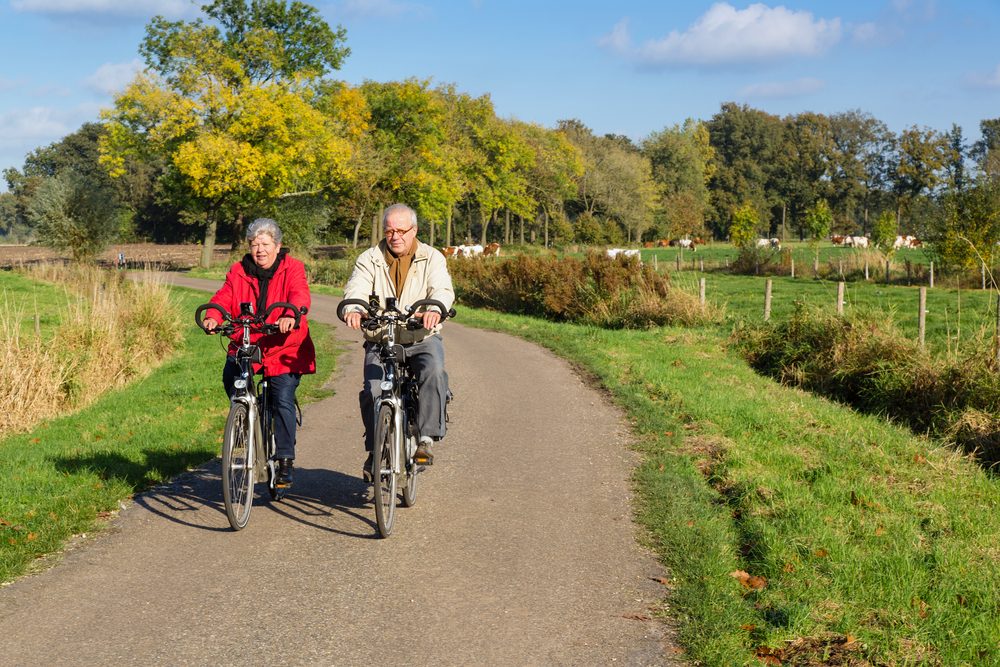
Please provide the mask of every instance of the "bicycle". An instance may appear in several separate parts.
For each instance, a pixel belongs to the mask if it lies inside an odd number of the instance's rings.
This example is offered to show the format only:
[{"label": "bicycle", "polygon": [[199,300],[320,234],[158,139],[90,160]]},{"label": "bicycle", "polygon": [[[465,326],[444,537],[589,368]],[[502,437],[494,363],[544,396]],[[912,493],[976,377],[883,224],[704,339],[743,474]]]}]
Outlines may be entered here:
[{"label": "bicycle", "polygon": [[374,441],[371,475],[378,533],[383,538],[389,537],[393,531],[397,493],[402,486],[401,498],[404,507],[413,507],[417,498],[418,475],[423,469],[413,459],[420,437],[417,424],[418,389],[416,380],[407,364],[404,347],[396,342],[399,326],[414,330],[421,328],[422,323],[411,315],[420,307],[435,307],[442,315],[441,321],[455,317],[456,311],[433,299],[418,300],[403,311],[398,309],[395,298],[386,298],[386,308],[380,310],[378,298],[374,296],[368,302],[358,299],[345,299],[338,305],[337,314],[342,321],[348,306],[361,306],[368,315],[362,325],[370,331],[385,330],[379,342],[379,356],[384,370],[380,396],[374,404]]},{"label": "bicycle", "polygon": [[[252,303],[240,303],[240,316],[234,317],[218,304],[210,303],[198,307],[195,313],[195,322],[208,334],[218,333],[227,336],[240,329],[243,333],[235,357],[240,370],[234,382],[234,391],[224,433],[222,453],[222,474],[223,496],[227,517],[232,528],[238,531],[247,525],[251,513],[255,482],[266,481],[272,500],[281,500],[284,492],[274,484],[276,476],[274,429],[267,378],[263,377],[256,383],[254,365],[262,362],[262,351],[259,345],[251,342],[251,333],[271,334],[279,331],[278,325],[267,323],[267,319],[274,310],[286,309],[294,313],[296,329],[307,310],[285,302],[277,302],[270,305],[262,315],[254,315]],[[205,329],[202,321],[207,310],[217,310],[221,318],[221,324],[212,331]]]}]

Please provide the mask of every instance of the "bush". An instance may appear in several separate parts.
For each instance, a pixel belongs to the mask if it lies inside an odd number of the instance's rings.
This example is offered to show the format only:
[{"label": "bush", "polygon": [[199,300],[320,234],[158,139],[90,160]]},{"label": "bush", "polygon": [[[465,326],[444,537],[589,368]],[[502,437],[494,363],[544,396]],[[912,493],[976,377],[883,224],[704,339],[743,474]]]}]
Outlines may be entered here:
[{"label": "bush", "polygon": [[450,264],[457,295],[463,303],[510,313],[535,316],[557,321],[577,322],[608,328],[642,328],[666,324],[694,324],[718,320],[717,311],[701,306],[696,297],[670,286],[669,278],[654,271],[634,258],[610,258],[598,253],[589,253],[582,259],[521,255],[499,260],[460,259]]},{"label": "bush", "polygon": [[[783,323],[756,325],[738,323],[732,337],[735,345],[755,370],[784,382],[826,395],[866,412],[883,415],[921,432],[928,432],[947,439],[989,464],[1000,462],[1000,420],[983,418],[1000,410],[1000,377],[991,365],[974,356],[934,359],[914,341],[902,335],[884,314],[863,311],[846,318],[798,303],[792,316]],[[969,349],[991,349],[984,339],[980,345]]]}]

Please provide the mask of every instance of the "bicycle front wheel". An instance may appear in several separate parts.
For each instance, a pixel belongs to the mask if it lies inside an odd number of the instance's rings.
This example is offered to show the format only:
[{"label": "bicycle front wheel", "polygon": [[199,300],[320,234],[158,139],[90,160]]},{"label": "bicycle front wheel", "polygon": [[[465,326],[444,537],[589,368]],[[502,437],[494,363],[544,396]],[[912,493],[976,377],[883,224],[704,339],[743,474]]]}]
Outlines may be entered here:
[{"label": "bicycle front wheel", "polygon": [[254,443],[248,407],[245,403],[234,402],[231,407],[224,434],[222,457],[222,477],[224,502],[227,516],[233,530],[240,530],[247,525],[252,507],[255,474],[252,465],[252,450]]},{"label": "bicycle front wheel", "polygon": [[390,536],[393,528],[395,512],[397,488],[397,477],[395,473],[396,441],[397,437],[392,406],[386,404],[381,406],[376,418],[375,427],[374,452],[372,474],[374,499],[377,526],[380,537],[385,538]]}]

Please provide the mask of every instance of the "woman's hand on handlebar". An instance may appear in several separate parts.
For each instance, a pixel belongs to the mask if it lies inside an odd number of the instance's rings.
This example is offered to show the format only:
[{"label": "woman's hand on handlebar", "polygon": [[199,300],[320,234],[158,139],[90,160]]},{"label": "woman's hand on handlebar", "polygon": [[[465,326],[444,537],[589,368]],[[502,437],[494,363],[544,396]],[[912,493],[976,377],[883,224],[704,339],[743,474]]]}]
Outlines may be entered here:
[{"label": "woman's hand on handlebar", "polygon": [[211,317],[206,317],[202,322],[203,327],[207,333],[214,333],[219,326],[219,322],[215,319]]},{"label": "woman's hand on handlebar", "polygon": [[294,317],[282,317],[277,320],[277,323],[280,333],[285,334],[289,333],[295,326],[296,320]]}]

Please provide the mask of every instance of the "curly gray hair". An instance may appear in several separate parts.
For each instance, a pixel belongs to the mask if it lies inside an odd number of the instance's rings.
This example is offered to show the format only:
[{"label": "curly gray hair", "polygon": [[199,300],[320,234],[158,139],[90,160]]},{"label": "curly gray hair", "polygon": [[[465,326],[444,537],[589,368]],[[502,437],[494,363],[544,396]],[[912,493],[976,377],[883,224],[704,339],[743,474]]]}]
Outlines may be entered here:
[{"label": "curly gray hair", "polygon": [[258,236],[262,234],[267,234],[271,235],[275,242],[280,244],[282,239],[282,233],[280,228],[275,220],[268,218],[257,218],[247,227],[246,237],[247,243],[251,242]]}]

